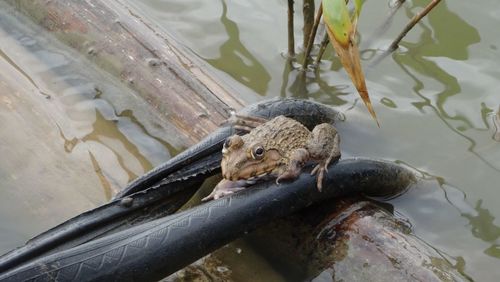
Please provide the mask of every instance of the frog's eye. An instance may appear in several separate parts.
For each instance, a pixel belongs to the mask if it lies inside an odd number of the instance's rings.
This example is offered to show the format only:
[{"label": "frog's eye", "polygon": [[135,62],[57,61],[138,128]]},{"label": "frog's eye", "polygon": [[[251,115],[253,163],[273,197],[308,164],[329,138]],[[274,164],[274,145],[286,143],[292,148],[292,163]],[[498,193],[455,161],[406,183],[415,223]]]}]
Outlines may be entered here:
[{"label": "frog's eye", "polygon": [[259,146],[254,147],[252,151],[252,158],[253,158],[257,160],[262,159],[263,156],[265,151],[263,147],[259,145]]}]

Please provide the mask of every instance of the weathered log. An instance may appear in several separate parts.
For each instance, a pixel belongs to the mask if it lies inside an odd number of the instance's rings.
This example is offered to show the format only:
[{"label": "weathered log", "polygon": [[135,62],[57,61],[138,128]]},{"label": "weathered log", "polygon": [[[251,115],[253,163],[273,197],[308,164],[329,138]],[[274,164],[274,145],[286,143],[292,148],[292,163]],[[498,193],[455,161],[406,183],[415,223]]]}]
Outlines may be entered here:
[{"label": "weathered log", "polygon": [[69,46],[80,52],[102,69],[119,78],[156,108],[165,121],[172,124],[194,144],[213,130],[228,117],[230,108],[240,109],[242,102],[234,93],[230,93],[211,77],[206,74],[206,69],[199,67],[202,61],[195,61],[194,56],[187,56],[188,51],[166,33],[148,23],[119,1],[51,1],[47,0],[25,1],[9,0],[10,3]]},{"label": "weathered log", "polygon": [[[55,142],[60,136],[61,132],[53,124],[53,118],[50,113],[55,109],[47,106],[46,98],[41,95],[29,95],[33,91],[29,84],[24,83],[25,77],[19,74],[13,66],[0,59],[0,120],[0,169],[2,193],[2,205],[0,206],[1,238],[12,237],[14,242],[21,236],[29,232],[29,227],[36,226],[42,230],[58,223],[57,219],[66,218],[92,208],[101,202],[102,189],[87,152],[82,150],[75,150],[73,154],[67,154],[60,142]],[[67,181],[74,181],[70,189],[63,183]],[[5,242],[1,242],[0,246],[5,247]],[[84,191],[88,194],[78,192]]]},{"label": "weathered log", "polygon": [[393,217],[391,204],[378,203],[354,197],[309,208],[295,215],[275,222],[248,237],[247,241],[263,253],[265,257],[284,267],[283,273],[289,269],[296,278],[292,280],[310,281],[314,279],[330,281],[468,281],[447,258],[418,238],[411,234],[411,223]]}]

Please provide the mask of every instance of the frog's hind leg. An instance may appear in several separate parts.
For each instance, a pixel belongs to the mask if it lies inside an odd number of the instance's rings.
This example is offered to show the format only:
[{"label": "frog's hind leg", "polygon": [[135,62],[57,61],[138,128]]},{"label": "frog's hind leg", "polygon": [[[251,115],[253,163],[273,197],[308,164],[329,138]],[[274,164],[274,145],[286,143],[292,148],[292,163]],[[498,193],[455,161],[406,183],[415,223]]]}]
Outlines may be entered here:
[{"label": "frog's hind leg", "polygon": [[229,120],[229,122],[233,125],[236,130],[240,130],[244,132],[249,132],[254,128],[268,121],[269,120],[261,117],[249,116],[234,114]]},{"label": "frog's hind leg", "polygon": [[335,128],[330,124],[324,123],[315,127],[312,133],[312,137],[307,146],[307,148],[312,158],[319,162],[311,172],[311,175],[317,175],[317,187],[320,192],[321,190],[325,172],[328,172],[328,166],[332,160],[338,160],[341,156],[339,144],[340,142],[340,138]]}]

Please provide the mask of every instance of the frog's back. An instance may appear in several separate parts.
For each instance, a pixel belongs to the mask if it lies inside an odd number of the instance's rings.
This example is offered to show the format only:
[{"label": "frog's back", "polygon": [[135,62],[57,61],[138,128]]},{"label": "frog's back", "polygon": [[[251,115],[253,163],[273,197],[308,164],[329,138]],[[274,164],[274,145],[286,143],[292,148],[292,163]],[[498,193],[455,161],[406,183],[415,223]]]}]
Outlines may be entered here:
[{"label": "frog's back", "polygon": [[290,118],[279,116],[253,129],[250,134],[244,135],[245,143],[261,143],[267,150],[271,149],[275,149],[279,151],[284,155],[289,155],[293,149],[304,147],[310,136],[310,131],[302,124]]}]

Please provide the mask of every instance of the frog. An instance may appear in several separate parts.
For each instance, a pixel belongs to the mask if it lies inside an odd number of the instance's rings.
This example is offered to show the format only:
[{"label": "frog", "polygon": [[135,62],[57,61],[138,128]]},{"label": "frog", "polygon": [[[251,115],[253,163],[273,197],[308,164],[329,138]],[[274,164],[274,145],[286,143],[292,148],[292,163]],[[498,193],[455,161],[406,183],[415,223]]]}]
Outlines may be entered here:
[{"label": "frog", "polygon": [[249,132],[244,135],[233,135],[227,138],[223,145],[221,167],[223,179],[218,183],[210,195],[201,200],[205,201],[223,197],[244,189],[260,180],[268,180],[274,178],[277,184],[284,180],[292,180],[298,177],[306,163],[313,161],[316,165],[311,172],[311,175],[316,175],[316,187],[321,193],[326,172],[332,160],[337,160],[341,157],[340,148],[340,138],[335,127],[329,123],[322,123],[315,126],[312,131],[299,122],[291,118],[280,115],[270,120],[252,119],[253,128],[248,128],[248,123],[243,123]]}]

